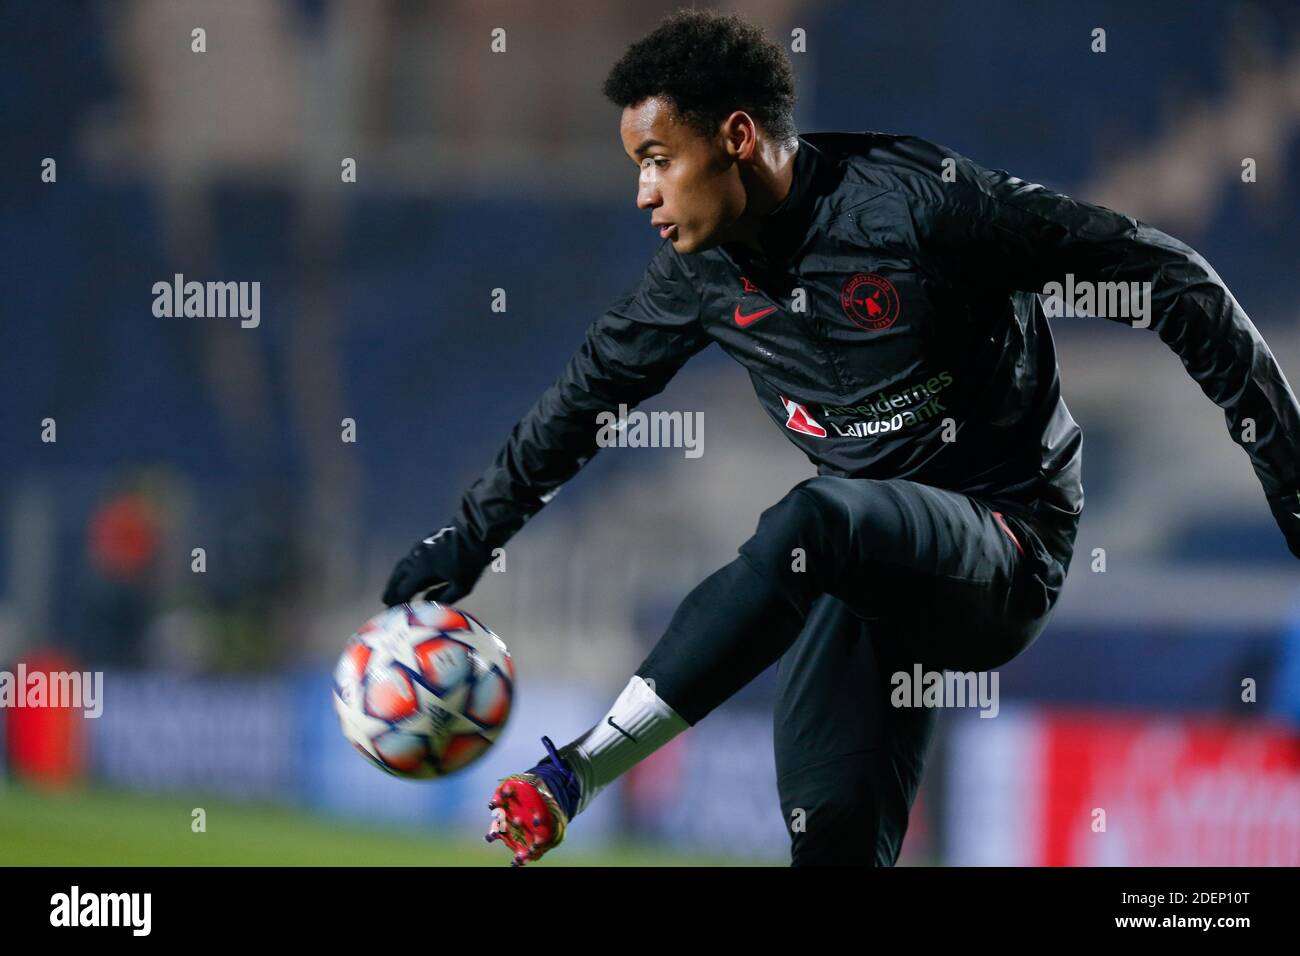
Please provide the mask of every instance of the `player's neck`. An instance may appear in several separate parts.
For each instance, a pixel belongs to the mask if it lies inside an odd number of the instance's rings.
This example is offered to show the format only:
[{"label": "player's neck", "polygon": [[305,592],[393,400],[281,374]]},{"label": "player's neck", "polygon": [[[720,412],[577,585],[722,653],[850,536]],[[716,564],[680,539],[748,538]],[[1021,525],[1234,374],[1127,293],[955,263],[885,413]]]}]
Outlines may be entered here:
[{"label": "player's neck", "polygon": [[792,187],[798,146],[796,142],[795,148],[787,149],[776,143],[768,143],[761,147],[753,162],[742,170],[742,179],[746,187],[747,203],[744,213],[733,225],[731,241],[761,253],[763,249],[760,238],[763,217],[777,207],[788,195]]}]

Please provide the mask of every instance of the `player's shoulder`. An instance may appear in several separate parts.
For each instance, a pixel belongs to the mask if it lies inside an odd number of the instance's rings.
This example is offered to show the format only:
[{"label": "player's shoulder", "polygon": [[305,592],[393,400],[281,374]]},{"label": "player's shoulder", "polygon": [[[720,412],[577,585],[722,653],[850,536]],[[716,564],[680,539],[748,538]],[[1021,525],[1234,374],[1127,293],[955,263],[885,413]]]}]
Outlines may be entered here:
[{"label": "player's shoulder", "polygon": [[937,196],[943,182],[971,164],[969,159],[946,146],[912,134],[872,131],[855,132],[826,132],[802,134],[800,138],[818,151],[826,165],[836,170],[837,189],[843,200],[867,200],[886,191],[922,201]]},{"label": "player's shoulder", "polygon": [[651,258],[645,270],[644,279],[659,283],[685,282],[695,285],[699,282],[698,268],[701,260],[701,254],[684,255],[676,250],[671,240],[666,239],[661,241]]},{"label": "player's shoulder", "polygon": [[607,311],[642,323],[661,326],[682,327],[692,324],[698,318],[703,281],[700,274],[700,256],[684,256],[675,250],[670,240],[662,240],[652,255],[641,274],[612,302]]}]

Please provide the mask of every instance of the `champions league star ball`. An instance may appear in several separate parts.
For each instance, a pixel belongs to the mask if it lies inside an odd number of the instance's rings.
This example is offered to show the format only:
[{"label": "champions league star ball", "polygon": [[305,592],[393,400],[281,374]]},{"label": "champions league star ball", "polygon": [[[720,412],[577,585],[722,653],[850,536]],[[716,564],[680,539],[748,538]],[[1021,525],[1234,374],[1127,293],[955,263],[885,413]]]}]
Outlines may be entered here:
[{"label": "champions league star ball", "polygon": [[506,725],[513,697],[514,669],[506,644],[477,620],[454,608],[427,601],[394,606],[367,621],[350,639],[334,671],[334,703],[344,737],[366,758],[389,774],[410,778],[441,777],[462,769],[483,755]]}]

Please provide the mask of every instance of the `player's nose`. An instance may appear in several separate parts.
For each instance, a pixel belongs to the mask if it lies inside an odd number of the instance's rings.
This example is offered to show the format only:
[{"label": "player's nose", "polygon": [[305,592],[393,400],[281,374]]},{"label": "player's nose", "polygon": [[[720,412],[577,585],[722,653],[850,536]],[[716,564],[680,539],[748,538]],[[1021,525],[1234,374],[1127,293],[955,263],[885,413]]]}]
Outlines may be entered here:
[{"label": "player's nose", "polygon": [[636,203],[639,209],[645,210],[657,207],[662,204],[662,196],[656,185],[642,180],[638,188]]}]

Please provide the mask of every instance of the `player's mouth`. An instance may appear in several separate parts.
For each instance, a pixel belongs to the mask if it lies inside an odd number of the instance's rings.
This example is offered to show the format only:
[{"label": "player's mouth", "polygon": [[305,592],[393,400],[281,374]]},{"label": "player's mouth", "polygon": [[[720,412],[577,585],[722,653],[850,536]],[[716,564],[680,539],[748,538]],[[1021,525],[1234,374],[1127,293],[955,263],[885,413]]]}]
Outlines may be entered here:
[{"label": "player's mouth", "polygon": [[664,223],[653,223],[651,224],[659,227],[659,234],[662,239],[666,239],[675,237],[677,232],[677,225],[672,223],[662,224]]}]

